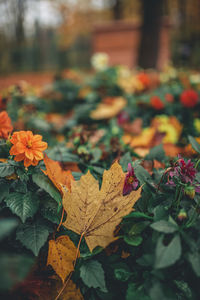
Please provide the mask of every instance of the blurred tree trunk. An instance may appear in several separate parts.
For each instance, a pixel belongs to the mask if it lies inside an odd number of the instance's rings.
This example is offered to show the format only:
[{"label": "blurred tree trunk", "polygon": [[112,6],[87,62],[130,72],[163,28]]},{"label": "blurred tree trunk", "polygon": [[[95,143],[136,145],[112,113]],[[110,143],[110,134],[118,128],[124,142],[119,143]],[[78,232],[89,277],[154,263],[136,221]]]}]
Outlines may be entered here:
[{"label": "blurred tree trunk", "polygon": [[162,18],[163,5],[164,1],[165,0],[141,0],[142,4],[143,15],[142,34],[140,47],[139,54],[139,66],[143,68],[155,68],[158,56],[159,48],[159,41]]},{"label": "blurred tree trunk", "polygon": [[123,15],[123,0],[115,0],[115,2],[113,8],[113,15],[115,20],[119,20],[122,19]]}]

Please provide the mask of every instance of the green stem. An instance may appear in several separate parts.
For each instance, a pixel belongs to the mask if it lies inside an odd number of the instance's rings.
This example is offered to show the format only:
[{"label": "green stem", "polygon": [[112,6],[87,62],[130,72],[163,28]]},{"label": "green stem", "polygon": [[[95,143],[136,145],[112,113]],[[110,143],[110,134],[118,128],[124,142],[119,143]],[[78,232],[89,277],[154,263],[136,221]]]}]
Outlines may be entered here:
[{"label": "green stem", "polygon": [[178,208],[179,208],[182,195],[182,187],[180,187],[180,188],[177,199],[177,207],[176,208],[178,212]]},{"label": "green stem", "polygon": [[200,159],[198,159],[195,165],[195,170],[197,168],[199,163],[200,163]]}]

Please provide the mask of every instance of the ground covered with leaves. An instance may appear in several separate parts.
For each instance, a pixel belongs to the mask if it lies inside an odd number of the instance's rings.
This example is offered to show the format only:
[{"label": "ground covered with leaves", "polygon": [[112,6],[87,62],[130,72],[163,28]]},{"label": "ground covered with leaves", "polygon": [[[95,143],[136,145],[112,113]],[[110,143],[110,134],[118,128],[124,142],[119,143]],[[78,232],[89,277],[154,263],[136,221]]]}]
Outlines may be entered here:
[{"label": "ground covered with leaves", "polygon": [[192,71],[178,71],[170,66],[160,73],[152,71],[133,71],[121,66],[99,68],[97,63],[95,71],[86,75],[68,69],[63,78],[57,75],[53,83],[44,87],[30,86],[26,81],[5,89],[1,92],[0,103],[0,295],[3,299],[53,299],[78,299],[96,300],[105,299],[170,300],[199,299],[200,269],[200,128],[200,74]]}]

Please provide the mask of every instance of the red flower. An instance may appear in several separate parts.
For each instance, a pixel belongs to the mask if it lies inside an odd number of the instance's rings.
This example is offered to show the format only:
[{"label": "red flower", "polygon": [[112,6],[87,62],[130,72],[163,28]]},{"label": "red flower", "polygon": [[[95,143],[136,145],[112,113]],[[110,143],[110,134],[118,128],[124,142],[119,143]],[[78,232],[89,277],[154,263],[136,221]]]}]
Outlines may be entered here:
[{"label": "red flower", "polygon": [[137,190],[135,189],[137,188],[139,183],[137,177],[135,175],[133,167],[132,168],[131,163],[129,163],[128,166],[127,171],[129,172],[126,174],[123,190],[123,196],[127,195],[128,194],[133,190]]},{"label": "red flower", "polygon": [[198,93],[195,91],[191,89],[192,90],[187,90],[183,91],[180,97],[180,100],[183,105],[184,106],[190,108],[194,107],[197,104],[198,100]]},{"label": "red flower", "polygon": [[137,75],[137,79],[141,82],[144,87],[144,88],[148,88],[150,85],[150,79],[148,75],[146,73],[142,72]]},{"label": "red flower", "polygon": [[152,96],[150,100],[150,103],[153,108],[157,110],[160,110],[164,108],[164,105],[160,98],[157,96]]},{"label": "red flower", "polygon": [[0,138],[2,138],[7,139],[9,135],[12,131],[13,129],[12,125],[11,120],[8,115],[6,111],[2,111],[1,113],[0,111]]}]

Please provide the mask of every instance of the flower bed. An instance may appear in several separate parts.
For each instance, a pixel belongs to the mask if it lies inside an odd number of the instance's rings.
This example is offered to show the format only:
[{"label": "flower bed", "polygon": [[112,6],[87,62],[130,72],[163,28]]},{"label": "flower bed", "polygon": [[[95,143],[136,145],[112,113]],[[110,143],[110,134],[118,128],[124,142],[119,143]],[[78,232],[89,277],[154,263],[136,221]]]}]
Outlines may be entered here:
[{"label": "flower bed", "polygon": [[69,70],[65,79],[58,78],[48,87],[38,89],[23,83],[3,91],[0,102],[0,198],[1,202],[0,237],[1,248],[0,253],[0,295],[5,298],[20,299],[143,299],[199,299],[200,257],[199,225],[200,183],[199,158],[200,150],[199,139],[200,129],[199,102],[200,73],[178,71],[169,66],[163,73],[136,71],[132,71],[122,66],[108,67],[106,57],[93,59],[94,66],[99,70],[86,76]]}]

